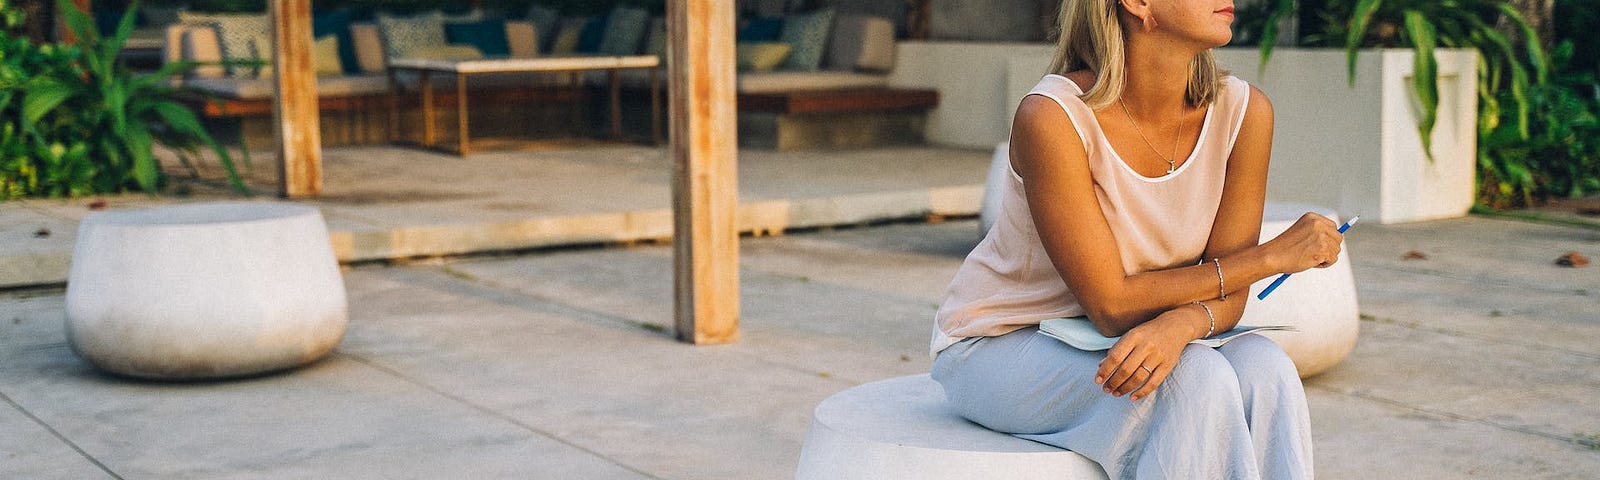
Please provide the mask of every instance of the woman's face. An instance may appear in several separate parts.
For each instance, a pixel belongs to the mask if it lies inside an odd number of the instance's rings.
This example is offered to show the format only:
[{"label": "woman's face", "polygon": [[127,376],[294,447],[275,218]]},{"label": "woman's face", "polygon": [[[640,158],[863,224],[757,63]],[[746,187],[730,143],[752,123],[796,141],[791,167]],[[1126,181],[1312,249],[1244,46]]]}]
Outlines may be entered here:
[{"label": "woman's face", "polygon": [[1234,19],[1234,0],[1144,0],[1148,5],[1156,25],[1155,30],[1173,35],[1185,40],[1191,40],[1208,48],[1222,46],[1231,41],[1232,33],[1231,25]]}]

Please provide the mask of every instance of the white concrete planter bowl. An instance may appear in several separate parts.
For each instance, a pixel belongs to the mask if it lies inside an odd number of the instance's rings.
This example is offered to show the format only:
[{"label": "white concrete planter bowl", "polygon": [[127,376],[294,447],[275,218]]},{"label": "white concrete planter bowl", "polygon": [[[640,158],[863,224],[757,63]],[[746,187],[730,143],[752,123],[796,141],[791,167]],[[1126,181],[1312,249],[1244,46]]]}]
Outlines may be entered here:
[{"label": "white concrete planter bowl", "polygon": [[345,290],[322,216],[314,207],[270,203],[216,203],[91,213],[81,224],[71,266],[66,298],[68,340],[77,354],[99,369],[132,377],[169,380],[210,379],[252,375],[301,366],[327,355],[342,338],[348,318]]}]

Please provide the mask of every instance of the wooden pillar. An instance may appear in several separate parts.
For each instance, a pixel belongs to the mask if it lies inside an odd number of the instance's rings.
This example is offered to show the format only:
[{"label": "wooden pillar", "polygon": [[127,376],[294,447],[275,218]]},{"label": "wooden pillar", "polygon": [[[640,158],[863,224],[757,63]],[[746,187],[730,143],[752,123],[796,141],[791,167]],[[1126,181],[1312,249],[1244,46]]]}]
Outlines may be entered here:
[{"label": "wooden pillar", "polygon": [[673,159],[674,259],[675,315],[678,340],[698,344],[730,343],[738,339],[739,297],[739,240],[736,222],[737,196],[737,138],[735,64],[735,0],[671,0],[667,2],[671,152]]},{"label": "wooden pillar", "polygon": [[312,55],[312,21],[310,0],[269,0],[273,25],[274,65],[274,118],[280,164],[280,194],[288,198],[316,197],[320,194],[322,187],[320,132],[316,79]]}]

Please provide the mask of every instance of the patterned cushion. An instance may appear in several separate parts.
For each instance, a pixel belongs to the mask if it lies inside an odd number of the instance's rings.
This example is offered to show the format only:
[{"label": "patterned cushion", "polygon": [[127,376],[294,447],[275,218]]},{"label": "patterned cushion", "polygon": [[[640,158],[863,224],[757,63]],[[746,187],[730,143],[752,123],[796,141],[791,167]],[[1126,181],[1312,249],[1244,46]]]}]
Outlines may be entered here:
[{"label": "patterned cushion", "polygon": [[418,49],[436,46],[447,45],[442,15],[436,11],[411,17],[395,17],[384,14],[378,14],[378,25],[384,46],[384,56],[389,59],[410,57]]},{"label": "patterned cushion", "polygon": [[769,71],[774,69],[785,61],[790,54],[792,49],[790,45],[783,43],[772,43],[737,43],[736,48],[737,68],[742,71]]},{"label": "patterned cushion", "polygon": [[784,69],[793,70],[814,71],[819,69],[827,46],[827,41],[831,32],[834,16],[834,9],[827,8],[810,13],[794,15],[785,18],[781,41],[792,46],[793,50],[783,66]]},{"label": "patterned cushion", "polygon": [[445,25],[446,37],[450,44],[475,46],[484,56],[510,56],[510,49],[506,29],[506,21],[498,19],[489,19],[475,22],[457,23],[449,23]]},{"label": "patterned cushion", "polygon": [[[272,29],[270,18],[264,14],[197,13],[182,10],[179,14],[180,23],[196,25],[211,25],[216,29],[223,59],[229,61],[250,61],[256,56],[253,44],[254,38],[261,35],[271,35]],[[253,74],[257,68],[248,64],[228,65],[227,70],[230,75],[247,76]]]},{"label": "patterned cushion", "polygon": [[634,55],[639,53],[639,48],[649,21],[649,12],[643,9],[628,8],[619,6],[610,13],[598,51],[610,55]]}]

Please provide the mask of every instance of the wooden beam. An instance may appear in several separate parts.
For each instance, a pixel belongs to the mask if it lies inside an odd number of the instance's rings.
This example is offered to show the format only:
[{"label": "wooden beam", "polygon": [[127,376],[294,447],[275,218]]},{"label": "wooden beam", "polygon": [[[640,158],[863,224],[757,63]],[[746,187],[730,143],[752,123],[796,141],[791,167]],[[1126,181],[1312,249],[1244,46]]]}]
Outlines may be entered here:
[{"label": "wooden beam", "polygon": [[698,344],[734,343],[738,337],[739,301],[739,240],[736,222],[737,196],[737,136],[735,72],[735,0],[669,0],[667,4],[671,149],[674,165],[673,183],[675,320],[678,340]]},{"label": "wooden beam", "polygon": [[274,121],[278,140],[278,156],[281,164],[280,177],[280,194],[287,198],[317,197],[322,190],[321,153],[318,102],[312,55],[312,22],[310,0],[270,0],[270,6],[274,36]]}]

